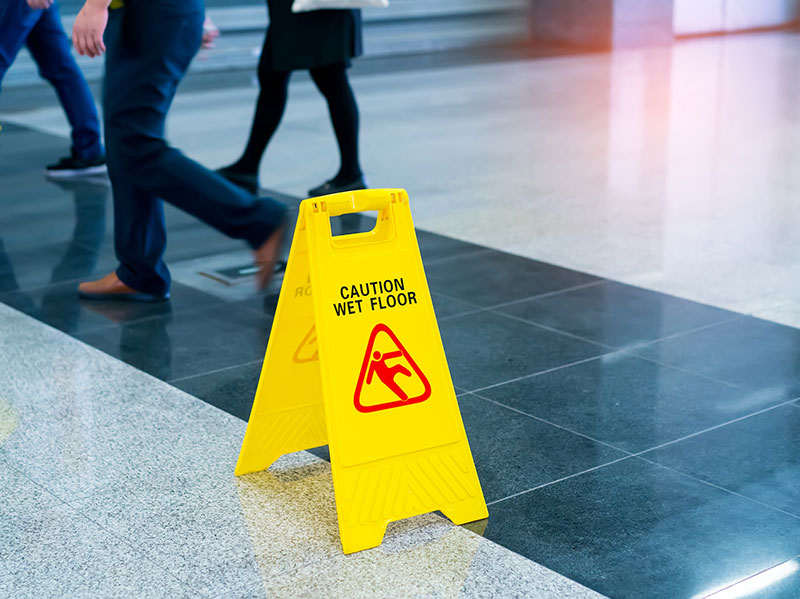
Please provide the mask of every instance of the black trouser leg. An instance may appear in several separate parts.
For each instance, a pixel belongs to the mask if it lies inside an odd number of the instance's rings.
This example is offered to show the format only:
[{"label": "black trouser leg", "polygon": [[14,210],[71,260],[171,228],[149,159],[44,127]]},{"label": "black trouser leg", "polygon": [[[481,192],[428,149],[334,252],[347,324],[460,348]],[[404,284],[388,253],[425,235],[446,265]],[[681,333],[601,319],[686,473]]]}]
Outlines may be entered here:
[{"label": "black trouser leg", "polygon": [[346,74],[346,68],[344,64],[337,64],[316,68],[310,70],[311,77],[316,85],[327,101],[330,117],[336,137],[341,157],[341,166],[339,172],[333,180],[337,183],[347,183],[359,178],[362,174],[358,154],[358,141],[359,115],[356,100]]},{"label": "black trouser leg", "polygon": [[260,90],[249,138],[243,154],[237,162],[229,168],[235,171],[250,174],[257,174],[262,157],[270,140],[277,129],[284,113],[288,95],[288,86],[291,73],[287,71],[276,71],[272,69],[271,60],[268,54],[266,42],[258,67],[258,75],[260,86]]}]

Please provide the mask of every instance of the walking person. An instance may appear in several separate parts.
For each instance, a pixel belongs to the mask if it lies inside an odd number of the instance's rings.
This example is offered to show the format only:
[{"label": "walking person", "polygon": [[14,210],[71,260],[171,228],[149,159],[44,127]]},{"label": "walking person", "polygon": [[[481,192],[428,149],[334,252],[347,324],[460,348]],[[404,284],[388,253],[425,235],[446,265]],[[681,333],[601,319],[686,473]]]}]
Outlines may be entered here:
[{"label": "walking person", "polygon": [[78,289],[82,296],[95,299],[118,299],[142,301],[162,300],[169,297],[170,275],[163,258],[167,240],[162,199],[193,215],[231,237],[244,240],[253,248],[260,270],[256,280],[261,288],[267,284],[278,256],[287,207],[271,198],[256,198],[169,146],[164,139],[165,119],[179,83],[200,46],[203,36],[204,8],[201,0],[115,0],[109,11],[109,0],[87,0],[74,23],[73,41],[79,54],[93,56],[106,55],[103,103],[109,174],[113,193],[115,247],[119,265],[115,271],[97,281],[82,283]]},{"label": "walking person", "polygon": [[309,197],[366,188],[366,183],[360,166],[358,145],[359,119],[358,106],[347,76],[347,70],[353,58],[362,54],[361,10],[341,9],[293,13],[291,9],[293,0],[268,0],[269,23],[258,67],[260,90],[248,142],[240,158],[234,163],[218,171],[228,179],[250,190],[257,189],[259,166],[267,145],[278,127],[285,109],[291,72],[295,70],[309,70],[312,79],[326,100],[337,142],[341,161],[339,172],[330,180],[310,190]]},{"label": "walking person", "polygon": [[45,174],[53,179],[102,174],[106,171],[104,151],[101,140],[99,119],[92,95],[80,69],[72,56],[70,42],[63,29],[57,4],[49,0],[0,0],[0,84],[22,47],[26,45],[38,67],[40,75],[53,86],[70,124],[72,145],[70,155],[46,167]]}]

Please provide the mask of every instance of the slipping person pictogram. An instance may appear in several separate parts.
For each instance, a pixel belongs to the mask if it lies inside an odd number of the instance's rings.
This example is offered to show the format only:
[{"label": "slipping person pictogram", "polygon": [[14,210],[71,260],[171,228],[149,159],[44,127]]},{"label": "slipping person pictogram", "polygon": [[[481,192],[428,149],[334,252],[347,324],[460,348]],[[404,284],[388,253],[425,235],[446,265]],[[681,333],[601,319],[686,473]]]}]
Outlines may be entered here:
[{"label": "slipping person pictogram", "polygon": [[[355,392],[354,403],[357,410],[365,413],[424,402],[431,396],[432,390],[428,379],[392,330],[385,324],[378,324],[372,330],[362,364]],[[376,376],[382,385],[373,384]],[[402,360],[390,364],[393,360]],[[398,381],[399,376],[404,377]]]},{"label": "slipping person pictogram", "polygon": [[409,398],[405,391],[401,388],[395,380],[398,374],[411,378],[413,374],[406,368],[400,364],[389,366],[386,361],[403,356],[403,351],[396,351],[383,354],[377,350],[373,354],[373,359],[370,364],[367,376],[366,383],[368,385],[372,384],[373,375],[376,374],[381,382],[394,392],[402,401],[406,402]]}]

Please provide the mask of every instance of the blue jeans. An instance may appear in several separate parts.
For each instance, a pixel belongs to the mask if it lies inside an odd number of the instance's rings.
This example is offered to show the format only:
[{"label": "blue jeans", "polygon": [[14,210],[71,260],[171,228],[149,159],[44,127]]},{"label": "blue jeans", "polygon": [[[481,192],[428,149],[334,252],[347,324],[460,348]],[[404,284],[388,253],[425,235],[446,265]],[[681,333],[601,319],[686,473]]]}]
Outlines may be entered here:
[{"label": "blue jeans", "polygon": [[181,15],[170,2],[129,2],[123,7],[110,12],[105,38],[107,51],[103,98],[108,170],[113,192],[115,249],[120,264],[116,272],[121,281],[138,291],[160,295],[169,291],[170,276],[163,259],[167,239],[162,200],[182,209],[231,237],[244,240],[254,248],[260,246],[284,220],[285,206],[274,200],[257,199],[184,155],[164,140],[165,119],[179,83],[201,43],[203,17],[202,4],[197,0],[186,0],[187,11]]},{"label": "blue jeans", "polygon": [[57,5],[53,4],[48,10],[31,10],[25,0],[0,0],[0,83],[22,47],[26,44],[39,69],[40,76],[50,82],[55,89],[72,129],[72,152],[75,157],[83,159],[93,159],[103,154],[98,114],[91,93],[82,73],[71,54],[71,44],[63,30]]}]

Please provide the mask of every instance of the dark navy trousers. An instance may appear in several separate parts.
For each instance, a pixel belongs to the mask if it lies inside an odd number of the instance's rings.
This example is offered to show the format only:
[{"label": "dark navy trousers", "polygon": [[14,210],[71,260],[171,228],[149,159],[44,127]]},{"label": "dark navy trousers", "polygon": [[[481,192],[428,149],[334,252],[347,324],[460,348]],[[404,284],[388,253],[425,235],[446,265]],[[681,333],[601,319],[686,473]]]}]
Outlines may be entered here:
[{"label": "dark navy trousers", "polygon": [[37,65],[41,76],[53,85],[72,128],[72,154],[83,159],[95,158],[103,153],[98,115],[88,86],[71,53],[71,44],[63,29],[56,3],[46,10],[31,10],[25,0],[0,0],[0,83],[22,47],[26,44]]},{"label": "dark navy trousers", "polygon": [[105,37],[107,52],[103,99],[108,170],[114,197],[115,249],[120,264],[116,272],[123,282],[141,292],[163,294],[169,290],[170,276],[163,257],[167,242],[162,200],[171,203],[231,237],[244,240],[254,248],[260,246],[283,221],[286,206],[274,200],[257,199],[168,145],[164,138],[165,119],[179,83],[201,43],[204,15],[201,3],[190,0],[180,3],[190,10],[177,10],[178,3],[143,0],[128,0],[124,7],[111,11]]}]

